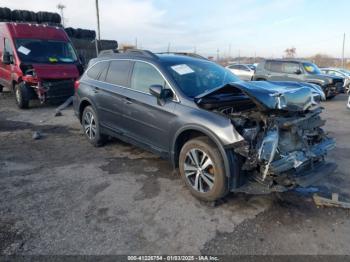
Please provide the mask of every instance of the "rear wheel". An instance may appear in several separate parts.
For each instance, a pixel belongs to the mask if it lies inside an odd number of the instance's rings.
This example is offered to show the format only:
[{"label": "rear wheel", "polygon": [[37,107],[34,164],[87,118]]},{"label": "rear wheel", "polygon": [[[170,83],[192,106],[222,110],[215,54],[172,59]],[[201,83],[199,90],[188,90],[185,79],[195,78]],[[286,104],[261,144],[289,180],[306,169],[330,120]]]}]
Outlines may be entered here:
[{"label": "rear wheel", "polygon": [[30,95],[30,91],[28,86],[23,82],[22,83],[16,84],[15,87],[14,92],[15,90],[15,97],[17,106],[21,109],[26,109],[29,107]]},{"label": "rear wheel", "polygon": [[102,146],[105,142],[106,141],[106,137],[100,132],[99,120],[97,115],[93,108],[91,106],[87,106],[84,110],[83,112],[82,119],[82,125],[85,136],[86,136],[90,143],[96,147]]},{"label": "rear wheel", "polygon": [[220,152],[215,144],[207,137],[201,137],[190,140],[186,143],[181,150],[179,158],[179,167],[182,178],[192,194],[198,198],[205,201],[215,201],[225,196],[228,192],[228,180],[225,171],[223,159]]}]

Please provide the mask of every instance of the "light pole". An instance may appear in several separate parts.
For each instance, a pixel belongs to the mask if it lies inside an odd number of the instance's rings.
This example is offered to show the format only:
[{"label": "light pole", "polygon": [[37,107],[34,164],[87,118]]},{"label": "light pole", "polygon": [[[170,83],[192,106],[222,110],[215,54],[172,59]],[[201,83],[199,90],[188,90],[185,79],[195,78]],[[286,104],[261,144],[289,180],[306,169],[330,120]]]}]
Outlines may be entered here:
[{"label": "light pole", "polygon": [[99,5],[98,0],[95,0],[96,11],[97,23],[97,34],[96,36],[97,38],[95,42],[96,44],[96,53],[97,57],[99,53],[99,46],[98,46],[100,39],[101,41],[100,32],[100,27],[99,10]]},{"label": "light pole", "polygon": [[60,3],[57,5],[57,7],[60,11],[62,20],[62,24],[64,28],[65,26],[64,11],[64,8],[66,8],[66,6]]}]

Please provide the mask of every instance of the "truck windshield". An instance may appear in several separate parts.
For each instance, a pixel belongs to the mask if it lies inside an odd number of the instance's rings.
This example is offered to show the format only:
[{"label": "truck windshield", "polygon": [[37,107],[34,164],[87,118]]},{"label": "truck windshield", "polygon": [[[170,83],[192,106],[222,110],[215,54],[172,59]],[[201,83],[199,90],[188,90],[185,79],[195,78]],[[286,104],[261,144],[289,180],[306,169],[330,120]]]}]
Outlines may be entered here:
[{"label": "truck windshield", "polygon": [[321,74],[321,71],[320,70],[315,64],[311,63],[303,63],[303,66],[307,73],[312,74]]},{"label": "truck windshield", "polygon": [[175,63],[177,64],[169,63],[166,64],[167,69],[170,73],[177,84],[180,88],[188,97],[193,98],[201,94],[226,84],[239,81],[239,79],[232,73],[228,70],[212,62],[201,60],[194,60],[192,61],[184,61],[184,63]]},{"label": "truck windshield", "polygon": [[72,45],[68,42],[52,40],[28,39],[16,39],[16,45],[17,53],[22,62],[37,63],[74,63],[77,61],[77,57]]}]

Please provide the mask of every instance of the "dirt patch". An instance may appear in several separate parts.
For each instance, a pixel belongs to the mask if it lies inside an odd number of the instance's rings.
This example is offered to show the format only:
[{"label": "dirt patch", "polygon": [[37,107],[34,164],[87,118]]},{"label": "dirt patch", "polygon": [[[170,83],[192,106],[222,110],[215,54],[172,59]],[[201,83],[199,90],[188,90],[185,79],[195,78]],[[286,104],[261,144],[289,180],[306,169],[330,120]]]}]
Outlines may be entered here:
[{"label": "dirt patch", "polygon": [[[340,248],[345,248],[344,254],[347,254],[346,246],[350,240],[350,230],[349,226],[350,210],[317,208],[314,204],[311,198],[301,196],[295,193],[285,193],[275,197],[273,204],[269,209],[260,214],[254,219],[248,220],[237,226],[232,233],[225,233],[217,232],[216,237],[207,242],[201,252],[204,254],[230,254],[234,255],[255,254],[263,255],[284,254],[323,254],[332,253],[335,247]],[[324,239],[330,239],[326,243]]]}]

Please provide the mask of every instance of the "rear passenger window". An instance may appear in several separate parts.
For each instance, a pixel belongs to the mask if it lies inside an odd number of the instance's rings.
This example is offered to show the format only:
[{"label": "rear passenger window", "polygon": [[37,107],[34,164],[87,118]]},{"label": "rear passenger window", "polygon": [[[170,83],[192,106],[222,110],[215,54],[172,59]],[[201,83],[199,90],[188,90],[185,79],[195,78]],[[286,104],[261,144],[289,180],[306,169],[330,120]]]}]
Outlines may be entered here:
[{"label": "rear passenger window", "polygon": [[275,61],[268,61],[270,62],[266,62],[265,68],[269,70],[269,71],[276,72],[283,72],[282,68],[283,66],[283,62]]},{"label": "rear passenger window", "polygon": [[131,68],[132,62],[130,61],[116,60],[111,62],[108,71],[106,78],[106,82],[116,85],[124,87],[128,87],[128,81],[129,75]]},{"label": "rear passenger window", "polygon": [[107,71],[108,66],[108,62],[100,62],[96,64],[88,70],[87,75],[91,78],[95,80],[100,80],[99,76],[100,76],[102,72]]},{"label": "rear passenger window", "polygon": [[149,89],[151,85],[160,85],[164,87],[166,86],[166,82],[159,72],[152,66],[146,63],[139,62],[135,62],[131,83],[131,88],[140,91],[140,92],[149,93]]}]

